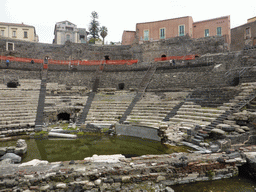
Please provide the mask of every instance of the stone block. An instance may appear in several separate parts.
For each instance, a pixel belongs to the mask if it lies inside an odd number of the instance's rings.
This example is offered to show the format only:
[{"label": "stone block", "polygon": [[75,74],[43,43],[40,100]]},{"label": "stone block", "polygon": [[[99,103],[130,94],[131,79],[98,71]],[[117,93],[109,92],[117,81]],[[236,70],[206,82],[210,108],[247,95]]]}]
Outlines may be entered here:
[{"label": "stone block", "polygon": [[244,130],[240,128],[236,128],[235,131],[241,134],[244,133],[246,132]]},{"label": "stone block", "polygon": [[131,181],[131,177],[129,176],[123,176],[122,179],[122,183],[129,183]]},{"label": "stone block", "polygon": [[15,149],[15,146],[10,146],[6,148],[6,152],[9,153],[14,153]]},{"label": "stone block", "polygon": [[222,130],[217,128],[215,128],[211,130],[211,132],[217,134],[222,135],[226,135],[225,131]]},{"label": "stone block", "polygon": [[4,155],[6,153],[7,149],[7,147],[0,147],[0,156]]},{"label": "stone block", "polygon": [[65,183],[57,183],[56,186],[57,189],[63,189],[67,188],[67,184]]},{"label": "stone block", "polygon": [[157,177],[156,182],[158,182],[166,180],[166,177],[160,175],[160,176]]}]

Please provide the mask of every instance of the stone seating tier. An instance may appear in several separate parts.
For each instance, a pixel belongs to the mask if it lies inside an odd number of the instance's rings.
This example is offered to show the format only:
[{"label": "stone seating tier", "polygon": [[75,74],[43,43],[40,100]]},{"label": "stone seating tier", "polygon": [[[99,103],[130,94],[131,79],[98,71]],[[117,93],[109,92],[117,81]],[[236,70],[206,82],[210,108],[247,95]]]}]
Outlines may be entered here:
[{"label": "stone seating tier", "polygon": [[225,110],[220,110],[216,108],[212,109],[214,108],[187,108],[184,106],[183,106],[178,110],[180,111],[184,111],[195,112],[206,113],[221,114],[225,112]]},{"label": "stone seating tier", "polygon": [[194,112],[182,111],[178,111],[177,114],[180,115],[187,115],[194,116],[209,117],[216,118],[221,114],[206,113]]},{"label": "stone seating tier", "polygon": [[191,123],[195,125],[197,124],[202,126],[203,127],[210,124],[212,122],[202,121],[192,119],[184,118],[186,119],[182,118],[178,118],[174,117],[169,120],[169,124],[173,124],[173,121],[175,125],[177,122],[182,123],[182,122],[185,123]]},{"label": "stone seating tier", "polygon": [[0,105],[1,106],[0,111],[22,111],[20,112],[25,111],[23,112],[30,110],[35,110],[37,107],[35,105],[31,104],[28,104],[24,106],[14,105],[10,105],[12,106],[8,105],[4,106],[6,105]]}]

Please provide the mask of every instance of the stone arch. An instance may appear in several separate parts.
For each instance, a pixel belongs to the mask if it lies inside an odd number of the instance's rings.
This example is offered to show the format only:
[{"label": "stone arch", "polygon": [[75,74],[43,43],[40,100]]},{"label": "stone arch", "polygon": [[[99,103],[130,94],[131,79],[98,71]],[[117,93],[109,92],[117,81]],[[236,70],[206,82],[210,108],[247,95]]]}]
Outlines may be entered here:
[{"label": "stone arch", "polygon": [[162,54],[161,57],[162,62],[163,61],[166,60],[167,57],[166,54]]}]

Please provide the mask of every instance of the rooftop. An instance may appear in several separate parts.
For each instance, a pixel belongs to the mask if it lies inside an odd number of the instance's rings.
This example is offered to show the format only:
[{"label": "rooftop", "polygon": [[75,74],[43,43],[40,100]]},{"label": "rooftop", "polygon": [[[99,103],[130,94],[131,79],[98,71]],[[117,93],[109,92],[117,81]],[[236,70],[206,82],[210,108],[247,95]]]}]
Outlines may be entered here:
[{"label": "rooftop", "polygon": [[0,25],[13,26],[27,27],[33,27],[34,29],[34,26],[24,24],[24,23],[19,24],[17,23],[10,23],[0,22]]}]

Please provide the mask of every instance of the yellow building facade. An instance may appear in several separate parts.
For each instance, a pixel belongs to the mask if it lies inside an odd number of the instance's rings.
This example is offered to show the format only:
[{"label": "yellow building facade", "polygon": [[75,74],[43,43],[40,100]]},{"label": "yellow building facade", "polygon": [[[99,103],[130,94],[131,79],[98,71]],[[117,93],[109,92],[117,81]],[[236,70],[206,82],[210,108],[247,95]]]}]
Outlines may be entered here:
[{"label": "yellow building facade", "polygon": [[33,42],[38,42],[39,40],[38,36],[36,33],[35,27],[33,26],[23,24],[7,23],[0,22],[0,37],[4,37],[12,39],[28,41]]}]

